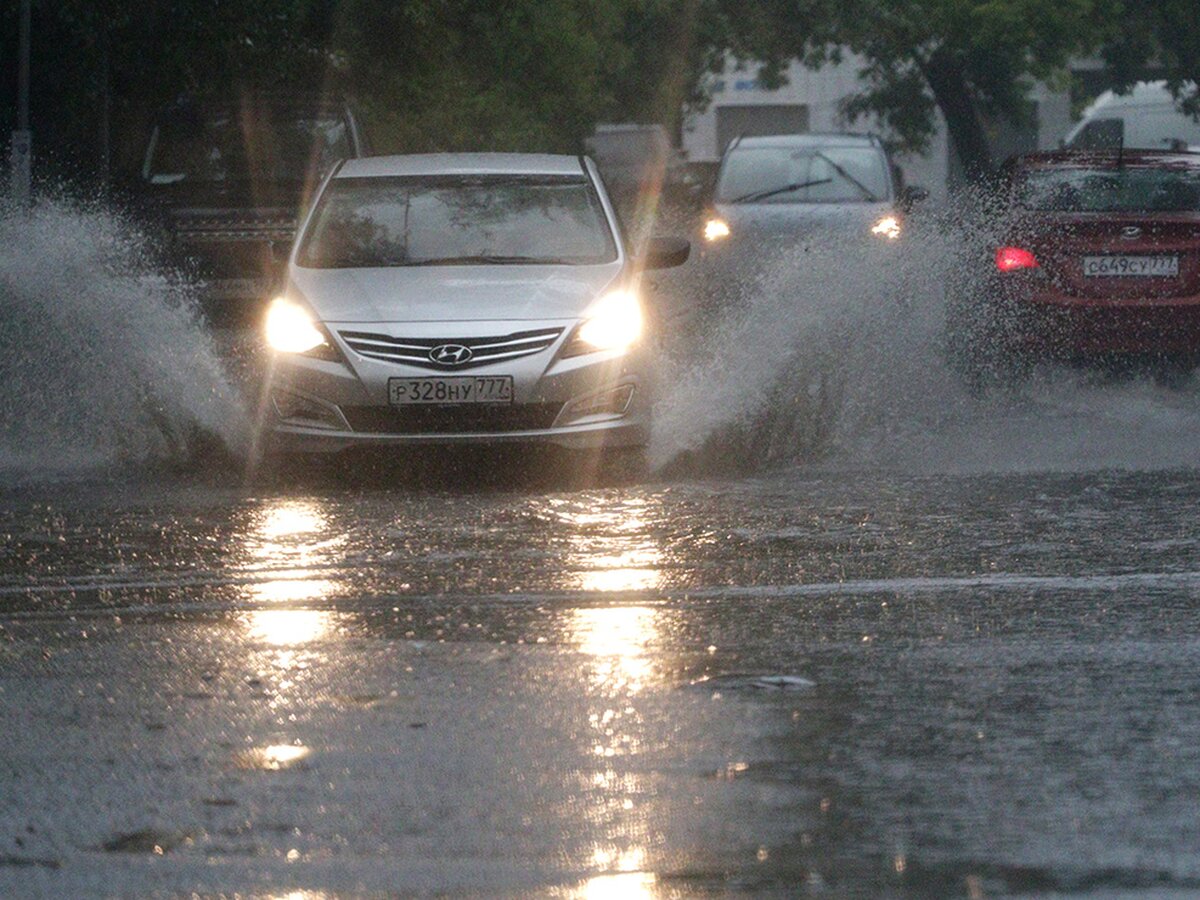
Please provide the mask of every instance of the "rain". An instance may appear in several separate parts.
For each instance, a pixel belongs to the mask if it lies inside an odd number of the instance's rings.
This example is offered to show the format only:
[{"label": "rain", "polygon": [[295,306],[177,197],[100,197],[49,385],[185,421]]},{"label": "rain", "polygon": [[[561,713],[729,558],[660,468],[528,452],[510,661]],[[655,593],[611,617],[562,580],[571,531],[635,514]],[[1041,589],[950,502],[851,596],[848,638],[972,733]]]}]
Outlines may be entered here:
[{"label": "rain", "polygon": [[[7,141],[0,191],[0,895],[13,897],[738,896],[924,897],[1190,896],[1199,890],[1200,690],[1200,388],[1187,338],[1200,350],[1200,191],[1181,181],[1200,171],[1189,54],[1156,3],[1139,14],[1154,49],[1135,85],[1122,65],[1146,49],[1050,16],[1024,37],[964,44],[963,86],[987,146],[955,115],[937,50],[915,70],[883,48],[934,16],[1007,14],[1024,4],[911,0],[876,22],[819,6],[692,2],[518,3],[511,22],[489,5],[281,2],[259,13],[196,11],[211,34],[163,33],[178,56],[148,59],[149,25],[126,3],[107,26],[88,3],[48,4],[0,5],[0,142]],[[1030,351],[1029,310],[1038,302],[1132,317],[1100,352],[1069,327],[1036,336],[1057,352]],[[1021,201],[1024,179],[1075,178],[1060,207]],[[87,89],[52,69],[45,39],[78,46]],[[737,168],[738,149],[779,151],[790,169]],[[235,95],[205,106],[197,71]],[[1129,172],[1168,181],[1125,198]],[[1020,250],[1031,271],[1005,272],[999,250]],[[1146,332],[1164,343],[1150,352],[1120,344]],[[972,330],[999,296],[1019,298]],[[337,209],[341,179],[360,207]],[[760,185],[723,188],[729,170]],[[410,124],[393,103],[411,90]],[[563,75],[557,53],[589,72]]]}]

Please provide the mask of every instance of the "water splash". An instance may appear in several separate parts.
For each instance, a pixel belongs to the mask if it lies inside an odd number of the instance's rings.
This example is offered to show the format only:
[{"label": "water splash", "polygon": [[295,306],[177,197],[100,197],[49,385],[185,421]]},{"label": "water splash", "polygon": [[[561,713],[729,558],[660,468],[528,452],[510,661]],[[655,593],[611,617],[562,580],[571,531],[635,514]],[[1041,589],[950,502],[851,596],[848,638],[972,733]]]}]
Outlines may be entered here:
[{"label": "water splash", "polygon": [[247,422],[242,406],[199,319],[189,285],[156,269],[148,241],[129,221],[97,204],[86,204],[60,199],[42,199],[29,211],[0,203],[0,426],[0,469],[11,479],[36,478],[82,471],[184,463],[217,444],[238,453],[246,444]]},{"label": "water splash", "polygon": [[661,470],[700,473],[760,470],[798,464],[843,470],[882,469],[914,473],[1062,471],[1191,467],[1200,464],[1200,388],[1195,377],[1167,386],[1148,375],[1106,373],[1047,365],[1037,367],[1028,379],[980,394],[970,390],[951,363],[945,311],[949,292],[973,290],[961,272],[989,257],[1004,221],[979,204],[912,223],[903,239],[891,245],[828,236],[811,238],[801,245],[764,247],[731,263],[695,265],[673,288],[695,296],[722,294],[664,374],[665,391],[657,409],[650,461]]}]

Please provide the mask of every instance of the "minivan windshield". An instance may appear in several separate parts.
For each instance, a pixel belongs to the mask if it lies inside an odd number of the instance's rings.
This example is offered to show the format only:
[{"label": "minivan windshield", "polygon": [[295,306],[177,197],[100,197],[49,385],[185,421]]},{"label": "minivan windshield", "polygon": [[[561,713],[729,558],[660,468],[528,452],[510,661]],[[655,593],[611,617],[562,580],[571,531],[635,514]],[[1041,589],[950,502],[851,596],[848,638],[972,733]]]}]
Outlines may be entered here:
[{"label": "minivan windshield", "polygon": [[334,268],[490,264],[598,264],[616,260],[616,247],[597,194],[584,177],[507,176],[355,177],[335,178],[324,191],[301,244],[297,261],[305,267]]},{"label": "minivan windshield", "polygon": [[338,115],[278,110],[273,112],[261,111],[240,118],[232,114],[182,115],[167,120],[154,129],[144,164],[144,179],[152,184],[171,184],[179,182],[221,183],[246,180],[301,181],[328,168],[335,160],[355,156],[346,120]]},{"label": "minivan windshield", "polygon": [[1017,202],[1028,209],[1061,212],[1200,212],[1200,170],[1188,167],[1170,168],[1166,167],[1124,166],[1033,169],[1026,171],[1017,183]]},{"label": "minivan windshield", "polygon": [[731,151],[722,169],[716,195],[717,202],[727,203],[810,203],[875,202],[887,198],[889,193],[887,165],[884,155],[878,148],[837,146],[799,148],[777,146],[773,147],[738,147]]}]

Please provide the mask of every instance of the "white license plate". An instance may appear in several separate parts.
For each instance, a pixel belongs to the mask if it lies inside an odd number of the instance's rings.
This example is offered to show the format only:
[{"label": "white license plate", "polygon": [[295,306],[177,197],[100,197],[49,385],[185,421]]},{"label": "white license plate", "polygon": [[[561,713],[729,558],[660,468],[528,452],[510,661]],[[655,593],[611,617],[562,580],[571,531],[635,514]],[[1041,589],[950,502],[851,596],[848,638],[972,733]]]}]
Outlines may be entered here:
[{"label": "white license plate", "polygon": [[513,380],[511,376],[454,377],[408,378],[392,378],[388,381],[389,403],[397,406],[426,404],[454,405],[461,404],[511,404],[513,400]]},{"label": "white license plate", "polygon": [[1083,261],[1083,272],[1086,277],[1179,277],[1179,255],[1114,255],[1112,256],[1084,256]]}]

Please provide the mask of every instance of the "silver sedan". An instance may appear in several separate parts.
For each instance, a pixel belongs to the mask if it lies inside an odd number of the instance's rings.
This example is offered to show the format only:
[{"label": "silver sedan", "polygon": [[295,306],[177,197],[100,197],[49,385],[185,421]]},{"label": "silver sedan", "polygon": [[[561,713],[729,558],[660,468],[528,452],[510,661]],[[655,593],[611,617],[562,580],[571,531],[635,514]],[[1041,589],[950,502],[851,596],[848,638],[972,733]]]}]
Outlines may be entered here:
[{"label": "silver sedan", "polygon": [[282,452],[336,452],[350,447],[433,443],[530,442],[581,450],[642,447],[648,439],[654,361],[646,343],[647,319],[637,285],[641,270],[682,264],[690,251],[686,240],[652,239],[636,261],[626,247],[614,211],[593,163],[582,157],[521,154],[434,154],[357,159],[345,162],[325,180],[290,252],[285,289],[268,307],[264,333],[274,355],[266,393],[271,447]]}]

